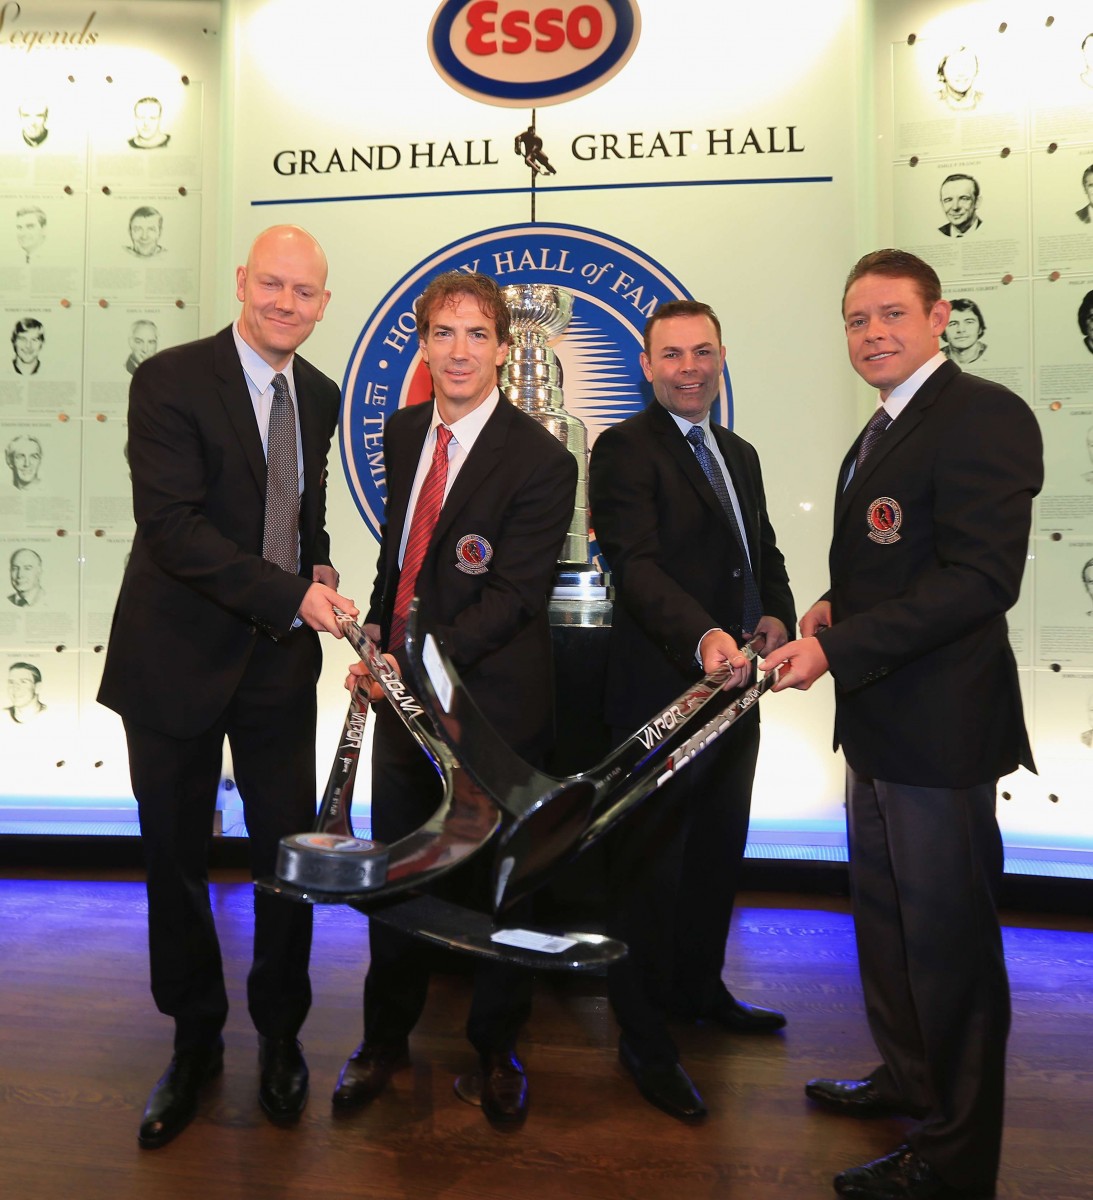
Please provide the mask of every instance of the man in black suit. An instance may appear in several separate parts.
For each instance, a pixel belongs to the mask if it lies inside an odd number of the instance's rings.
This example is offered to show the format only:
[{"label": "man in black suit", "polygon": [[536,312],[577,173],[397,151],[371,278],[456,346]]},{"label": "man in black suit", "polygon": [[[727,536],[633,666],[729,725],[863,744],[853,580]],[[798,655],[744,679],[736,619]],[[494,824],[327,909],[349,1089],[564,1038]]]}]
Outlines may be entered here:
[{"label": "man in black suit", "polygon": [[1034,770],[1004,613],[1017,601],[1027,552],[1032,500],[1043,480],[1039,426],[1027,404],[1004,387],[964,373],[937,350],[950,310],[933,268],[902,250],[882,250],[863,257],[848,277],[843,306],[850,360],[857,373],[879,392],[881,405],[842,464],[838,483],[828,591],[801,620],[802,636],[764,660],[764,668],[785,660],[789,669],[777,686],[806,689],[828,669],[836,682],[836,740],[846,755],[850,874],[862,983],[870,1026],[883,1062],[863,1080],[812,1080],[805,1091],[816,1102],[848,1115],[908,1114],[922,1119],[903,1146],[885,1157],[836,1176],[835,1191],[861,1200],[971,1198],[993,1196],[1002,1132],[1005,1049],[1010,1017],[1008,983],[994,899],[1004,864],[995,811],[996,780],[1021,764]]},{"label": "man in black suit", "polygon": [[[152,989],[158,1008],[175,1019],[174,1058],[148,1101],[138,1140],[147,1149],[164,1145],[192,1120],[202,1086],[221,1070],[227,1003],[220,954],[208,896],[207,857],[226,735],[244,808],[254,877],[272,874],[280,837],[310,828],[314,818],[316,683],[322,658],[316,630],[338,634],[333,606],[355,614],[353,602],[339,595],[325,527],[325,463],[339,408],[339,388],[294,352],[322,317],[328,300],[326,256],[309,233],[282,225],[261,233],[236,277],[242,316],[216,336],[167,350],[141,363],[131,384],[128,445],[137,530],[115,613],[99,699],[124,719],[147,866]],[[309,1008],[310,908],[260,894],[255,899],[254,961],[248,980],[248,1008],[259,1034],[262,1107],[274,1121],[298,1118],[307,1097],[307,1071],[296,1036]]]},{"label": "man in black suit", "polygon": [[[388,419],[383,440],[388,502],[366,628],[401,671],[405,666],[405,610],[415,594],[431,627],[441,635],[469,691],[492,724],[525,759],[542,762],[551,740],[553,703],[551,646],[547,604],[557,558],[574,513],[577,462],[545,428],[500,397],[496,374],[508,351],[509,315],[496,283],[485,275],[450,272],[433,279],[415,305],[420,351],[432,377],[435,402],[404,408]],[[407,1055],[407,1040],[424,1007],[429,979],[428,956],[421,946],[377,923],[370,925],[371,960],[364,990],[364,1041],[344,1065],[332,1100],[338,1109],[355,1109],[375,1098]],[[479,1071],[456,1081],[457,1094],[481,1105],[487,1118],[498,1125],[518,1125],[527,1114],[527,1078],[514,1050],[517,1035],[530,1010],[531,974],[493,964],[478,964],[466,1034],[480,1056]],[[372,768],[372,832],[387,844],[420,827],[439,805],[439,776],[388,703],[378,705]],[[487,894],[483,879],[467,880],[489,861],[483,856],[453,882],[483,905]],[[431,507],[435,526],[424,518]]]},{"label": "man in black suit", "polygon": [[[591,520],[615,584],[616,595],[607,674],[606,715],[618,741],[629,735],[705,673],[729,662],[735,668],[728,686],[743,686],[750,674],[738,647],[754,635],[770,650],[783,644],[796,622],[785,566],[767,515],[759,461],[753,446],[710,420],[725,360],[720,325],[709,305],[676,300],[660,307],[647,322],[642,367],[656,398],[645,411],[601,433],[590,457]],[[706,751],[617,833],[609,845],[610,932],[628,943],[629,957],[609,970],[609,995],[621,1029],[619,1057],[647,1100],[682,1120],[701,1119],[706,1107],[682,1066],[667,1026],[670,1016],[711,1021],[731,1031],[769,1031],[785,1025],[782,1014],[736,1001],[720,979],[739,869],[746,839],[759,735],[757,710]]]}]

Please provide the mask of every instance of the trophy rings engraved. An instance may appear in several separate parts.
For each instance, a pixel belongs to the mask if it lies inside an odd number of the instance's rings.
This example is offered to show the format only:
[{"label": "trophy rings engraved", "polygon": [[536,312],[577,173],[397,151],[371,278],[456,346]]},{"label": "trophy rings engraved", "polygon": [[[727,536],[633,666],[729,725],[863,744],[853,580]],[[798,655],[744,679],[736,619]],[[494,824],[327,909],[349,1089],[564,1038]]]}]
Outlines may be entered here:
[{"label": "trophy rings engraved", "polygon": [[606,577],[589,562],[588,469],[587,431],[582,421],[564,408],[561,367],[550,343],[559,341],[572,316],[574,297],[568,290],[546,284],[510,284],[501,289],[511,319],[511,350],[501,369],[500,386],[501,394],[548,429],[577,459],[578,477],[574,514],[564,543],[551,600],[551,619],[554,624],[608,624],[610,607]]}]

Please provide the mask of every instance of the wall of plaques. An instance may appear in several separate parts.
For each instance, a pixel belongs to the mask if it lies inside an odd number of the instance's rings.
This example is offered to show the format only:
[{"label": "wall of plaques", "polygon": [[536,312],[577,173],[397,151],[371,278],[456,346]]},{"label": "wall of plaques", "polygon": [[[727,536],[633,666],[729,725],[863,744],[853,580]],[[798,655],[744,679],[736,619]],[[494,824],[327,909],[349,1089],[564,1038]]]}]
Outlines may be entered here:
[{"label": "wall of plaques", "polygon": [[1004,782],[1000,816],[1009,843],[1093,845],[1087,810],[1093,772],[1093,13],[1076,5],[979,6],[927,3],[886,13],[881,35],[890,52],[891,121],[883,141],[892,152],[877,168],[889,174],[893,242],[916,252],[936,267],[953,310],[941,349],[968,370],[1007,385],[1027,400],[1036,413],[1044,437],[1046,480],[1038,500],[1022,598],[1010,617],[1012,645],[1019,664],[1039,776],[1021,772]]},{"label": "wall of plaques", "polygon": [[125,439],[128,382],[138,363],[157,350],[198,336],[214,214],[207,202],[217,174],[215,126],[220,54],[218,4],[143,3],[140,23],[133,20],[133,6],[108,2],[85,10],[73,4],[6,5],[0,49],[0,532],[0,816],[7,831],[33,827],[37,818],[61,815],[108,820],[133,816],[120,721],[94,702],[117,589],[134,532]]},{"label": "wall of plaques", "polygon": [[[679,14],[645,3],[642,39],[629,65],[601,90],[538,114],[566,187],[539,190],[539,217],[607,229],[658,256],[726,319],[741,432],[757,443],[801,605],[823,586],[831,464],[873,400],[846,367],[833,301],[854,253],[902,244],[934,263],[955,306],[944,348],[956,362],[1017,390],[1037,413],[1045,441],[1048,480],[1037,504],[1025,590],[1010,620],[1040,772],[1006,779],[1000,815],[1010,851],[1041,847],[1058,857],[1093,853],[1093,822],[1087,803],[1093,758],[1093,18],[1083,0],[1014,4],[1012,0],[846,0],[823,7],[801,0],[763,9],[687,0]],[[428,60],[427,31],[439,0],[408,0],[378,18],[369,7],[317,0],[305,11],[292,0],[23,1],[0,9],[0,638],[0,832],[28,830],[70,808],[87,821],[133,820],[121,723],[94,702],[117,588],[132,534],[125,431],[128,378],[143,356],[212,331],[235,312],[229,274],[253,234],[274,220],[303,220],[330,249],[335,301],[307,352],[337,377],[366,316],[407,267],[449,240],[526,216],[509,152],[446,168],[418,166],[409,151],[399,172],[284,176],[277,154],[373,146],[509,146],[512,113],[451,94]],[[841,767],[830,751],[830,692],[818,690],[772,703],[753,821],[841,837]],[[373,550],[345,488],[329,489],[336,560],[359,597],[369,587]],[[723,153],[727,126],[794,130],[802,160]],[[584,161],[574,148],[630,134],[649,148],[657,129],[679,130],[678,155]],[[690,26],[705,28],[702,63],[665,98],[658,85],[667,46],[681,51]],[[320,723],[337,729],[345,703],[331,662],[320,692]],[[780,746],[800,765],[787,789]],[[790,186],[808,158],[809,189]],[[619,182],[642,186],[620,204]],[[787,456],[784,430],[800,438]]]}]

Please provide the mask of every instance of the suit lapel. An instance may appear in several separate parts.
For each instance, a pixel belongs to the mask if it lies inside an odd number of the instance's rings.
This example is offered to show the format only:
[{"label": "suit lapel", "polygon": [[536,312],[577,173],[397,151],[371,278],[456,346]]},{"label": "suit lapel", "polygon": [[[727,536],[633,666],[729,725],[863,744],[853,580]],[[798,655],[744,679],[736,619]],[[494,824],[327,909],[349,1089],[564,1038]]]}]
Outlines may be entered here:
[{"label": "suit lapel", "polygon": [[301,499],[301,528],[306,532],[308,542],[314,535],[319,511],[318,498],[324,483],[323,475],[325,452],[328,447],[325,418],[314,398],[314,389],[309,387],[315,373],[311,365],[297,356],[293,365],[293,375],[301,434],[304,478],[304,488]]},{"label": "suit lapel", "polygon": [[849,467],[851,457],[860,441],[860,437],[844,460],[839,475],[839,494],[836,501],[835,519],[837,523],[851,510],[861,491],[865,489],[870,479],[899,445],[912,435],[928,410],[937,400],[944,389],[960,372],[958,366],[947,361],[925,381],[898,417],[877,442],[860,469],[856,470],[848,486],[842,491],[842,482]]},{"label": "suit lapel", "polygon": [[711,429],[727,466],[743,519],[744,525],[743,531],[749,551],[749,555],[754,563],[755,549],[759,543],[759,531],[756,519],[756,509],[750,489],[746,484],[746,474],[744,462],[735,441],[724,428],[711,423]]},{"label": "suit lapel", "polygon": [[502,458],[505,444],[516,413],[511,403],[502,397],[476,439],[445,500],[434,531],[432,546],[447,533],[468,498],[480,488]]},{"label": "suit lapel", "polygon": [[652,431],[669,455],[676,461],[687,480],[697,493],[702,502],[728,527],[728,520],[723,508],[714,492],[691,447],[669,414],[658,401],[654,400],[647,410]]},{"label": "suit lapel", "polygon": [[231,326],[217,334],[214,345],[214,357],[220,398],[230,422],[239,440],[259,493],[264,496],[266,485],[266,463],[253,405],[233,337]]}]

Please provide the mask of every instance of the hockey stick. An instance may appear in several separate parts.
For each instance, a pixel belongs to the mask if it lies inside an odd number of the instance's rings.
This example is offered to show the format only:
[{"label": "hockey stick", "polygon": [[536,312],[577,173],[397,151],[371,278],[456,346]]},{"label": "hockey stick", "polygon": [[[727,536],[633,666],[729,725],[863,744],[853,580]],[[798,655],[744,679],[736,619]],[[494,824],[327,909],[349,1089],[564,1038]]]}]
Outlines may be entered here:
[{"label": "hockey stick", "polygon": [[[494,910],[503,911],[538,887],[555,866],[585,849],[739,719],[778,678],[776,670],[735,698],[722,687],[732,671],[726,666],[696,682],[594,767],[561,780],[533,769],[504,743],[469,695],[438,639],[430,633],[421,634],[413,617],[407,628],[407,654],[419,697],[441,735],[458,752],[466,770],[516,819],[504,829],[494,868]],[[587,813],[579,828],[564,815],[577,810]],[[757,656],[754,642],[742,649],[750,662]],[[555,805],[565,806],[555,816]],[[706,720],[694,728],[703,713]]]},{"label": "hockey stick", "polygon": [[416,699],[361,628],[346,617],[338,622],[387,700],[394,706],[412,736],[434,764],[443,783],[443,796],[437,809],[423,826],[391,845],[355,838],[350,817],[351,797],[367,717],[368,693],[359,685],[354,688],[335,759],[313,831],[284,838],[279,847],[276,876],[281,885],[299,893],[298,898],[318,900],[327,892],[334,901],[377,899],[421,885],[459,864],[486,844],[501,822],[497,806],[462,768],[452,751],[437,737]]},{"label": "hockey stick", "polygon": [[500,813],[424,718],[421,707],[374,644],[355,623],[344,617],[340,624],[387,700],[393,704],[413,737],[435,765],[444,783],[443,801],[427,823],[391,846],[356,838],[351,823],[351,799],[368,712],[367,689],[355,686],[314,831],[281,840],[276,879],[256,882],[258,889],[307,903],[347,903],[380,922],[436,945],[485,959],[542,970],[584,970],[596,968],[625,955],[625,944],[598,934],[580,931],[551,934],[537,930],[497,928],[490,917],[433,896],[409,892],[459,865],[487,842],[500,824]]}]

